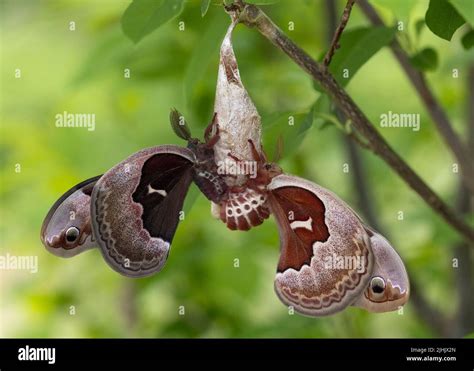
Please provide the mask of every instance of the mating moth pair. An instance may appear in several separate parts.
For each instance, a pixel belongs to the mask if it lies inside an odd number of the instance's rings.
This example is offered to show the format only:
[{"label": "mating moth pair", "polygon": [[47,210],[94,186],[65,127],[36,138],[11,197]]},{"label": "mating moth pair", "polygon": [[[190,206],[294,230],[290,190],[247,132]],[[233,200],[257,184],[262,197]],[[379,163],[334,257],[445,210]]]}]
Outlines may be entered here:
[{"label": "mating moth pair", "polygon": [[[46,217],[41,230],[41,239],[48,250],[56,255],[68,257],[98,246],[106,262],[116,271],[130,277],[143,277],[160,271],[167,260],[172,240],[179,223],[179,217],[188,188],[193,181],[212,203],[212,213],[233,230],[247,230],[260,224],[271,215],[275,217],[280,235],[280,254],[275,281],[275,290],[282,302],[303,314],[314,316],[333,314],[351,305],[362,307],[373,312],[392,311],[405,304],[409,295],[409,282],[403,262],[388,241],[365,224],[354,211],[330,191],[304,179],[284,174],[280,167],[267,161],[261,145],[261,130],[260,117],[241,80],[230,37],[237,21],[233,20],[222,43],[213,120],[206,130],[204,143],[194,139],[176,111],[172,111],[171,120],[174,131],[189,144],[185,147],[164,145],[141,150],[116,165],[104,174],[82,182],[65,193],[53,206]],[[256,163],[256,174],[221,174],[216,164],[237,165],[246,161]],[[69,217],[72,211],[75,216],[74,221]]]}]

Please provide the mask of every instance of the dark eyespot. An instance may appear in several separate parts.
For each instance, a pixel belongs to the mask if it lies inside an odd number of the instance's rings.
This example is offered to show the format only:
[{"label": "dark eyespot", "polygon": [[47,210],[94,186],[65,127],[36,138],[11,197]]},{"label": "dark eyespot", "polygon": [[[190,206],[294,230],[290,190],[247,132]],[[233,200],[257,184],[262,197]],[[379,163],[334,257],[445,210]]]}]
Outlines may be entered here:
[{"label": "dark eyespot", "polygon": [[75,242],[78,238],[80,233],[79,229],[75,227],[71,227],[69,228],[68,228],[65,235],[67,244],[68,243],[72,243]]},{"label": "dark eyespot", "polygon": [[381,294],[384,292],[386,284],[385,285],[385,281],[383,278],[376,276],[371,279],[370,286],[371,291],[375,294]]}]

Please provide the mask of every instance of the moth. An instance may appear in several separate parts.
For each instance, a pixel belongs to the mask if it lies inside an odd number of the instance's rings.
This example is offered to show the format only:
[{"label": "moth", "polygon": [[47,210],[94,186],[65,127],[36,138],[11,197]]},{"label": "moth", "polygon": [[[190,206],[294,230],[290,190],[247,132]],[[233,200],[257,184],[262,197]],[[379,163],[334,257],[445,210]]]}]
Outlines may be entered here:
[{"label": "moth", "polygon": [[[409,297],[409,280],[402,260],[388,241],[382,236],[364,224],[362,220],[348,205],[327,189],[302,178],[284,174],[281,168],[273,163],[268,163],[264,154],[258,152],[250,140],[249,145],[258,166],[256,179],[249,179],[246,185],[263,203],[276,220],[280,239],[280,253],[274,285],[277,295],[282,302],[302,314],[310,316],[320,316],[333,314],[351,305],[360,307],[373,312],[393,311],[404,305]],[[236,204],[241,213],[234,212],[228,215],[228,221],[233,216],[235,224],[248,226],[253,212],[247,201]]]},{"label": "moth", "polygon": [[374,268],[370,277],[369,284],[363,293],[351,305],[360,307],[372,312],[383,312],[395,310],[400,308],[408,301],[409,297],[410,289],[408,276],[403,261],[387,239],[367,226],[365,228],[370,238],[371,245],[375,260]]},{"label": "moth", "polygon": [[222,220],[232,230],[247,230],[260,224],[272,213],[277,223],[280,239],[280,255],[274,287],[280,300],[301,314],[316,316],[333,314],[351,305],[361,307],[373,312],[392,311],[405,304],[409,296],[409,282],[403,262],[387,240],[364,224],[359,216],[347,205],[334,194],[320,186],[301,178],[283,174],[283,170],[273,163],[268,163],[261,145],[261,128],[260,117],[241,80],[237,62],[230,40],[237,20],[233,19],[221,46],[215,106],[215,124],[219,125],[221,135],[214,148],[216,162],[231,161],[238,163],[254,161],[258,170],[255,178],[245,174],[236,178],[227,176],[228,191],[218,204],[212,204],[213,214]]},{"label": "moth", "polygon": [[96,243],[92,231],[90,219],[90,201],[93,188],[97,181],[101,176],[100,175],[84,181],[76,185],[63,194],[53,205],[47,214],[42,225],[40,236],[42,242],[48,251],[55,255],[62,257],[71,257],[95,247]]},{"label": "moth", "polygon": [[46,216],[41,229],[41,240],[49,251],[59,256],[70,257],[98,245],[106,262],[115,270],[124,275],[132,277],[143,277],[160,271],[166,262],[172,241],[178,225],[185,197],[192,180],[209,200],[218,201],[226,191],[226,185],[218,175],[214,160],[213,145],[218,137],[208,135],[205,144],[191,137],[188,127],[177,111],[172,111],[171,116],[172,127],[178,135],[188,141],[187,148],[171,145],[165,145],[144,149],[134,154],[113,167],[104,174],[90,179],[75,186],[65,193],[53,206]]},{"label": "moth", "polygon": [[[389,242],[382,236],[364,224],[361,218],[347,205],[331,192],[307,180],[285,174],[278,165],[268,162],[262,147],[260,117],[241,80],[230,37],[237,21],[233,20],[221,47],[214,117],[205,134],[205,143],[192,138],[189,129],[176,110],[171,113],[172,127],[178,136],[188,141],[187,148],[171,145],[153,147],[137,152],[103,174],[80,183],[64,194],[52,207],[43,224],[41,238],[47,249],[56,255],[70,257],[98,245],[107,263],[121,274],[132,277],[143,277],[161,270],[167,259],[187,191],[193,180],[212,204],[213,214],[224,222],[230,230],[246,230],[259,225],[272,214],[275,218],[280,236],[280,253],[274,285],[277,295],[283,303],[304,315],[319,316],[334,314],[350,306],[357,306],[375,312],[395,310],[407,302],[409,295],[409,282],[403,262]],[[221,172],[219,168],[237,168],[244,163],[255,164],[255,174]]]},{"label": "moth", "polygon": [[405,304],[409,296],[409,281],[403,262],[387,240],[364,224],[351,208],[331,192],[318,185],[301,178],[282,174],[274,177],[268,187],[270,207],[278,226],[280,238],[280,254],[274,286],[279,299],[300,313],[311,316],[316,316],[333,314],[351,305],[359,306],[373,312],[380,312],[396,310]]}]

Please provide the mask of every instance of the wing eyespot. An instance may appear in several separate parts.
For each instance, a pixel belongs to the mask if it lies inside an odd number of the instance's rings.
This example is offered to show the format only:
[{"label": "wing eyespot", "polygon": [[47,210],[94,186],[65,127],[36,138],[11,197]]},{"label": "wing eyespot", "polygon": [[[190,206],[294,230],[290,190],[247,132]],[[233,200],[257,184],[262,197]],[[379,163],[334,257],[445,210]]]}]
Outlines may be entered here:
[{"label": "wing eyespot", "polygon": [[71,244],[76,242],[78,239],[80,235],[80,231],[77,227],[73,226],[67,229],[65,235],[65,240],[67,244]]}]

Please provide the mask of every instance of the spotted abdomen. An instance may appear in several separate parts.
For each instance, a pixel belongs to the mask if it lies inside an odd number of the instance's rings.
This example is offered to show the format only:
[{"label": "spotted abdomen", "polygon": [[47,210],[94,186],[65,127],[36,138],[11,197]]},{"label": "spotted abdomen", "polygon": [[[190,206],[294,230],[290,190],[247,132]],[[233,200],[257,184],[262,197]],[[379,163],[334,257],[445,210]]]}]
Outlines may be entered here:
[{"label": "spotted abdomen", "polygon": [[223,178],[219,176],[213,172],[196,168],[194,172],[193,179],[196,184],[204,195],[210,200],[214,202],[218,202],[222,199],[223,195],[227,190],[227,186]]},{"label": "spotted abdomen", "polygon": [[227,198],[220,203],[220,219],[227,224],[228,228],[232,230],[249,230],[251,227],[260,225],[263,221],[269,217],[270,211],[266,204],[267,198],[265,194],[251,189],[247,189],[240,192],[234,192],[230,191]]}]

